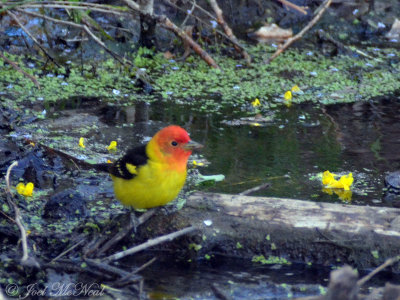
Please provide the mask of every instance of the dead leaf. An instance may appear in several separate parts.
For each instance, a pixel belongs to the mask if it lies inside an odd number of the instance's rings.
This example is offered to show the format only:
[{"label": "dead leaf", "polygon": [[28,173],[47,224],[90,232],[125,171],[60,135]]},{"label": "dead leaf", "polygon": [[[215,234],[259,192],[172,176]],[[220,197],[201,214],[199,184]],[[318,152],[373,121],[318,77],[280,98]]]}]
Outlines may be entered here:
[{"label": "dead leaf", "polygon": [[399,39],[400,35],[400,20],[396,18],[392,26],[390,31],[385,35],[386,38],[391,39]]},{"label": "dead leaf", "polygon": [[257,31],[248,34],[249,37],[254,39],[258,41],[260,43],[279,42],[283,42],[294,35],[292,29],[284,29],[275,24],[270,24],[272,25],[267,25],[260,27]]}]

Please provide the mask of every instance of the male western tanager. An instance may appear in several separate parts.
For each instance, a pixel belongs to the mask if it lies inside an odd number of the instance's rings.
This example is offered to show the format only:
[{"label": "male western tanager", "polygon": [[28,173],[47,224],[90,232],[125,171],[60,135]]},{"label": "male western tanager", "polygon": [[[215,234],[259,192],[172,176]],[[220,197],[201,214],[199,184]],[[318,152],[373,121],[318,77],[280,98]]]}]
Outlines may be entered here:
[{"label": "male western tanager", "polygon": [[[99,164],[93,164],[80,160],[61,151],[43,145],[39,145],[49,151],[57,154],[75,162],[79,166],[106,172],[110,174],[114,184],[114,191],[117,199],[127,206],[130,206],[136,209],[150,208],[164,205],[169,202],[175,199],[182,188],[185,182],[187,174],[187,161],[193,150],[203,147],[202,145],[191,140],[187,132],[182,128],[176,125],[172,125],[159,130],[146,145],[141,146],[131,149],[122,157],[112,164],[107,163]],[[33,142],[28,139],[27,142]]]},{"label": "male western tanager", "polygon": [[100,164],[96,165],[98,169],[109,172],[113,181],[116,198],[125,205],[130,206],[136,209],[150,208],[164,205],[169,202],[175,199],[182,188],[185,182],[187,174],[187,161],[193,150],[202,147],[202,145],[191,140],[187,132],[182,128],[176,125],[172,125],[159,130],[146,145],[141,146],[131,149],[122,157],[112,164]]}]

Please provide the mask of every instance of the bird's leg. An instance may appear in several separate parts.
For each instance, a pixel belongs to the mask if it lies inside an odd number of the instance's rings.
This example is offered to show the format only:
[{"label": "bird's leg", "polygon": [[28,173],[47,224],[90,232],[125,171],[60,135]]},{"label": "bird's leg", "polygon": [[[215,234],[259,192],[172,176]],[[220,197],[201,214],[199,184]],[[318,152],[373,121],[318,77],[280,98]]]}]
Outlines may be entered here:
[{"label": "bird's leg", "polygon": [[177,205],[164,205],[166,206],[160,207],[160,211],[161,211],[167,216],[174,213],[178,210],[176,206]]},{"label": "bird's leg", "polygon": [[153,208],[149,209],[143,213],[138,217],[137,218],[135,209],[131,208],[130,211],[130,231],[132,228],[135,234],[137,230],[137,229],[140,225],[144,223],[160,209],[157,207],[155,208]]},{"label": "bird's leg", "polygon": [[134,208],[130,207],[130,216],[129,231],[132,230],[135,234],[137,231],[137,229],[140,225],[140,221],[138,217],[136,216],[136,212]]}]

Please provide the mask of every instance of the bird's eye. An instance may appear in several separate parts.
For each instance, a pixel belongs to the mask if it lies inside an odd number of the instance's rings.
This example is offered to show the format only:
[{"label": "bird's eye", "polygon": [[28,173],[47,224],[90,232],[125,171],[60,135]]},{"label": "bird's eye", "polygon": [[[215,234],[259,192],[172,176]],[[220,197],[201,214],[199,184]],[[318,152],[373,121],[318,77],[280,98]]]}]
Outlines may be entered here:
[{"label": "bird's eye", "polygon": [[177,146],[179,144],[175,141],[172,141],[171,145],[173,146]]}]

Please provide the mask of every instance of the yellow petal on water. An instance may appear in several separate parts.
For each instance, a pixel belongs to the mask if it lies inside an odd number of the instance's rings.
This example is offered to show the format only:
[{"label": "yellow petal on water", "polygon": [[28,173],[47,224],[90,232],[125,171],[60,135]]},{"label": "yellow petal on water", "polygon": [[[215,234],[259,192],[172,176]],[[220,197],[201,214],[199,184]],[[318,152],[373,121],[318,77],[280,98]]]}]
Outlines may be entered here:
[{"label": "yellow petal on water", "polygon": [[200,162],[198,162],[195,160],[193,160],[192,164],[195,166],[204,166],[204,163]]},{"label": "yellow petal on water", "polygon": [[325,186],[328,188],[335,188],[340,189],[344,188],[343,183],[339,181],[335,180],[331,181],[328,185]]},{"label": "yellow petal on water", "polygon": [[324,172],[322,176],[322,184],[324,185],[328,185],[335,181],[336,181],[334,177],[337,176],[336,174],[332,173],[327,170],[327,171]]},{"label": "yellow petal on water", "polygon": [[28,197],[32,196],[34,188],[34,184],[31,182],[30,182],[26,184],[25,188],[25,192],[24,196],[30,196]]},{"label": "yellow petal on water", "polygon": [[255,107],[262,105],[261,104],[258,98],[255,99],[255,100],[251,102],[252,106]]},{"label": "yellow petal on water", "polygon": [[22,195],[24,193],[25,189],[25,184],[21,182],[19,183],[18,183],[16,187],[17,193]]},{"label": "yellow petal on water", "polygon": [[342,185],[344,190],[350,190],[350,186],[351,186],[354,180],[354,179],[351,172],[347,175],[343,175],[339,180],[339,181]]},{"label": "yellow petal on water", "polygon": [[297,93],[295,92],[300,92],[301,91],[299,87],[297,86],[299,85],[294,85],[291,90],[291,91]]},{"label": "yellow petal on water", "polygon": [[117,142],[115,141],[111,141],[110,145],[106,148],[110,151],[117,150]]},{"label": "yellow petal on water", "polygon": [[85,148],[84,142],[84,138],[82,136],[79,140],[79,146],[83,148]]},{"label": "yellow petal on water", "polygon": [[292,99],[292,92],[291,91],[287,91],[286,93],[285,91],[284,98],[287,102],[288,101]]},{"label": "yellow petal on water", "polygon": [[33,195],[34,185],[32,182],[30,182],[25,185],[24,183],[20,182],[16,187],[17,193],[26,197],[29,197]]}]

